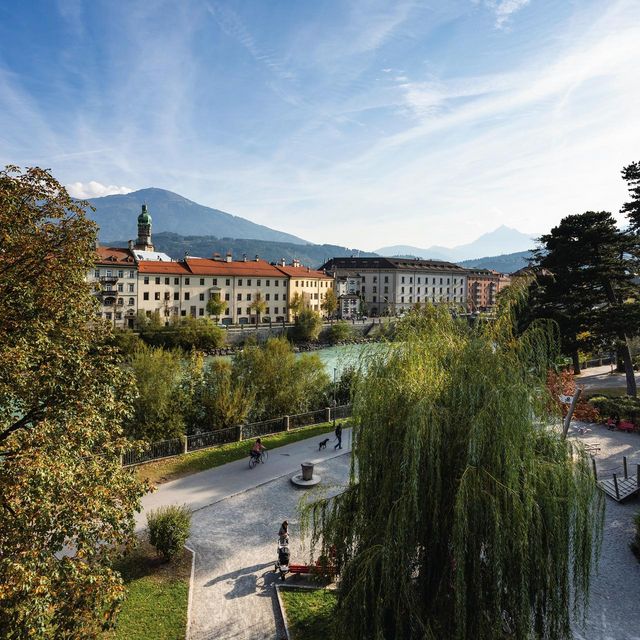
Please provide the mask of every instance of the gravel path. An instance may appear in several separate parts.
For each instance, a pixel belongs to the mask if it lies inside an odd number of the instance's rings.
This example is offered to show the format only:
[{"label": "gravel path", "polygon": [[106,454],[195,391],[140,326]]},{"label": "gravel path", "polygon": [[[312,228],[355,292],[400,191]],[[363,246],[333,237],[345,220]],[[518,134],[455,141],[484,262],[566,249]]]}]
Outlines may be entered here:
[{"label": "gravel path", "polygon": [[[635,533],[633,518],[640,510],[637,497],[620,504],[607,497],[605,501],[606,507],[602,551],[598,568],[592,577],[590,604],[585,624],[574,624],[574,636],[576,640],[640,640],[640,608],[637,603],[640,592],[640,564],[628,547]],[[590,425],[591,432],[584,435],[574,433],[571,437],[590,443],[599,443],[601,448],[596,460],[599,478],[611,477],[613,472],[622,473],[622,456],[628,456],[629,474],[636,472],[635,464],[640,463],[640,434],[611,431],[600,425]]]},{"label": "gravel path", "polygon": [[[188,544],[196,553],[190,640],[279,640],[283,637],[276,611],[274,582],[278,579],[273,570],[277,552],[277,535],[281,522],[286,519],[290,522],[291,554],[292,562],[306,562],[309,554],[300,543],[299,525],[296,507],[305,490],[294,487],[286,476],[197,511],[193,514],[191,535]],[[324,461],[315,467],[314,474],[322,475],[323,481],[320,486],[326,491],[346,481],[349,472],[350,456],[346,454]]]}]

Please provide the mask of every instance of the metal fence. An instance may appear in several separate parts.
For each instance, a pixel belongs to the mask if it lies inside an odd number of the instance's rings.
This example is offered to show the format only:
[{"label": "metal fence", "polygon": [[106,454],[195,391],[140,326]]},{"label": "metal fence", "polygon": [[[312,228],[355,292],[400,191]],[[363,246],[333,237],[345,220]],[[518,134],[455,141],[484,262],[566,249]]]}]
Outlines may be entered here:
[{"label": "metal fence", "polygon": [[123,466],[131,466],[160,459],[243,440],[246,440],[331,421],[330,420],[348,418],[351,414],[351,405],[345,405],[332,408],[327,408],[315,411],[222,429],[202,433],[180,438],[148,444],[143,450],[132,450],[124,454],[122,460]]},{"label": "metal fence", "polygon": [[184,449],[183,440],[180,438],[162,441],[148,444],[143,450],[132,450],[124,453],[122,457],[122,462],[123,466],[127,466],[139,464],[157,459],[174,456],[183,453]]}]

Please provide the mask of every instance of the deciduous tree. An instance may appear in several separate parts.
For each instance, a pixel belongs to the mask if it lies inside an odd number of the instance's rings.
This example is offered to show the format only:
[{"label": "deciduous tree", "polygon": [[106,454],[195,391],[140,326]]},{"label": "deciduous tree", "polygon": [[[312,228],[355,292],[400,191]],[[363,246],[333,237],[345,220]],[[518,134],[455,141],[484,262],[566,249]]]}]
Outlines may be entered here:
[{"label": "deciduous tree", "polygon": [[114,619],[124,592],[120,576],[110,568],[112,559],[118,548],[132,540],[134,515],[145,487],[120,465],[120,455],[126,445],[120,426],[129,413],[133,389],[131,378],[122,368],[107,326],[95,319],[97,307],[85,278],[94,261],[96,226],[85,217],[85,204],[75,202],[49,172],[35,168],[24,171],[11,166],[0,172],[0,627],[4,638],[91,638]]}]

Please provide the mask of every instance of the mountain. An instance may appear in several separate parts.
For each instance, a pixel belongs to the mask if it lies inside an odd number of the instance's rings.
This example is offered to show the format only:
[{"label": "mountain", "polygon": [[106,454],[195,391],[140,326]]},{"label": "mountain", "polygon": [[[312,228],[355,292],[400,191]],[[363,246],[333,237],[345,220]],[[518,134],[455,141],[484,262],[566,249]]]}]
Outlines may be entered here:
[{"label": "mountain", "polygon": [[[219,253],[223,258],[228,250],[232,252],[234,260],[241,260],[244,253],[249,261],[257,256],[270,262],[275,262],[284,257],[289,264],[294,258],[299,259],[303,265],[318,267],[332,257],[343,257],[355,255],[366,257],[373,257],[377,254],[370,253],[335,245],[296,244],[291,242],[275,242],[264,240],[225,238],[220,238],[212,236],[182,236],[174,233],[162,232],[153,234],[152,238],[156,250],[166,253],[174,259],[182,259],[186,253],[194,257],[212,257],[213,253]],[[112,246],[127,246],[126,240],[108,243]]]},{"label": "mountain", "polygon": [[147,188],[124,195],[111,195],[90,200],[96,211],[90,214],[91,218],[96,221],[100,228],[99,234],[101,242],[108,243],[125,235],[129,238],[135,238],[137,233],[136,222],[142,204],[146,203],[153,220],[152,232],[154,236],[160,232],[171,232],[189,235],[246,238],[283,242],[304,245],[307,241],[290,234],[275,230],[228,213],[198,204],[170,191],[156,188]]},{"label": "mountain", "polygon": [[528,265],[528,260],[533,254],[529,251],[522,251],[513,253],[487,257],[476,259],[463,261],[458,264],[466,268],[473,268],[492,269],[501,273],[512,273]]},{"label": "mountain", "polygon": [[398,255],[411,255],[427,259],[437,259],[455,262],[500,254],[525,251],[531,249],[535,243],[534,238],[517,230],[503,225],[492,231],[484,234],[471,243],[456,246],[451,248],[435,245],[425,249],[417,247],[400,245],[384,247],[376,250],[378,254],[387,256]]}]

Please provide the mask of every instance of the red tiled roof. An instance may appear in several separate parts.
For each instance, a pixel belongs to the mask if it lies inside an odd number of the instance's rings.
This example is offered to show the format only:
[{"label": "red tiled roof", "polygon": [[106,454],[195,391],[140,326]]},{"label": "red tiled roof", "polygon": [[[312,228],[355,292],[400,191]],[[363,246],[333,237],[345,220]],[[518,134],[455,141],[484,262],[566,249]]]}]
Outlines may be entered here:
[{"label": "red tiled roof", "polygon": [[174,261],[169,262],[167,261],[154,261],[146,260],[138,262],[138,268],[140,273],[159,274],[191,275],[191,273],[183,263]]},{"label": "red tiled roof", "polygon": [[123,264],[134,265],[135,261],[129,250],[125,248],[99,247],[96,248],[96,264]]},{"label": "red tiled roof", "polygon": [[304,266],[295,267],[293,266],[282,266],[278,265],[277,269],[292,278],[311,278],[334,279],[324,272]]},{"label": "red tiled roof", "polygon": [[233,261],[229,262],[204,258],[194,258],[188,257],[185,263],[190,271],[195,275],[218,275],[222,276],[226,275],[231,276],[235,275],[242,276],[267,277],[282,277],[282,274],[272,265],[264,260],[242,261]]}]

